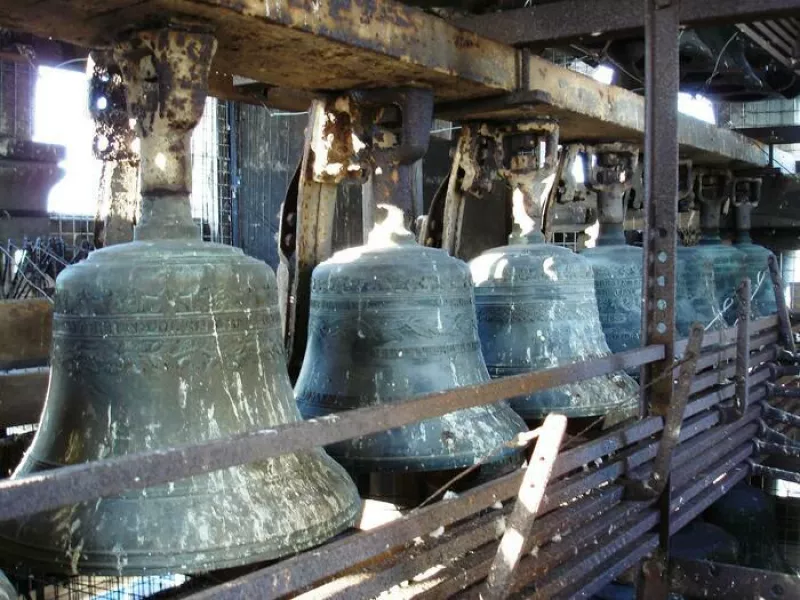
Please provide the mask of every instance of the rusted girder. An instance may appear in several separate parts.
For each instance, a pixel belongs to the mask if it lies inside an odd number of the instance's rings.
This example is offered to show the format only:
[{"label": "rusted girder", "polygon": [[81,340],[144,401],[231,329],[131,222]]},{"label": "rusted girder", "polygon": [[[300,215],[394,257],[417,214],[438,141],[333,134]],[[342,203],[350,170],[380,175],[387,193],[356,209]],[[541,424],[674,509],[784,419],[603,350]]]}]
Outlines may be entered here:
[{"label": "rusted girder", "polygon": [[[587,37],[610,36],[633,33],[644,28],[644,6],[641,0],[562,0],[521,8],[466,17],[455,21],[460,27],[503,42],[518,45],[533,45]],[[800,12],[795,0],[689,0],[681,3],[679,17],[681,24],[695,26],[716,22],[741,23],[767,18],[797,16]]]}]

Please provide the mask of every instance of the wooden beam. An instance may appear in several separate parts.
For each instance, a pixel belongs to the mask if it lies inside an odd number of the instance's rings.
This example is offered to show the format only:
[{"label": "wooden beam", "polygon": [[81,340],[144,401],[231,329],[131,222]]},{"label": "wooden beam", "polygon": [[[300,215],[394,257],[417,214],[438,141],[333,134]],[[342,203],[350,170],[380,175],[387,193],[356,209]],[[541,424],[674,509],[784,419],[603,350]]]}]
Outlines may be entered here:
[{"label": "wooden beam", "polygon": [[278,86],[307,90],[336,90],[362,86],[415,84],[433,87],[440,98],[479,97],[513,89],[516,82],[515,51],[508,46],[459,29],[441,19],[400,3],[384,0],[127,0],[44,0],[22,3],[17,0],[0,0],[0,26],[64,40],[87,47],[106,47],[122,31],[136,25],[163,21],[171,16],[205,20],[215,28],[219,44],[212,70],[246,77]]},{"label": "wooden beam", "polygon": [[[0,25],[85,46],[105,46],[124,29],[181,16],[204,20],[215,26],[220,45],[213,67],[212,94],[258,103],[266,90],[266,104],[297,111],[314,92],[381,86],[416,85],[433,87],[437,102],[437,117],[516,119],[543,113],[560,119],[562,140],[643,141],[644,103],[640,96],[613,86],[607,86],[536,57],[529,58],[508,45],[457,28],[445,20],[391,0],[101,0],[40,0],[35,3],[0,0]],[[682,155],[702,163],[765,166],[768,153],[757,143],[731,132],[684,117],[679,122]],[[264,88],[241,89],[231,83],[233,74],[266,84]]]},{"label": "wooden beam", "polygon": [[[619,87],[604,84],[584,75],[558,66],[542,58],[533,56],[528,59],[527,72],[527,89],[500,97],[439,105],[436,115],[442,118],[473,120],[516,120],[540,116],[549,116],[558,119],[560,127],[559,139],[563,142],[589,142],[612,141],[642,143],[644,139],[645,119],[644,97]],[[678,138],[682,157],[691,159],[700,164],[729,163],[765,166],[768,161],[768,153],[762,144],[746,138],[734,131],[716,126],[685,115],[678,115]]]}]

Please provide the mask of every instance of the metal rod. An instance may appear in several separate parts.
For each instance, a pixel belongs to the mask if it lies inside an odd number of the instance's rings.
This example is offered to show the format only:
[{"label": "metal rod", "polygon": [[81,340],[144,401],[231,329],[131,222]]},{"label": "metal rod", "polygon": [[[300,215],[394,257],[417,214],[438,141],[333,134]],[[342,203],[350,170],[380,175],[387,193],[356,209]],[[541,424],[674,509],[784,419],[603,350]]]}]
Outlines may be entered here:
[{"label": "metal rod", "polygon": [[683,357],[674,394],[666,415],[658,450],[650,476],[646,480],[639,482],[632,486],[631,491],[634,495],[653,498],[664,493],[670,475],[673,453],[679,441],[681,428],[688,399],[690,386],[700,352],[704,330],[702,325],[695,323],[691,329],[688,346]]},{"label": "metal rod", "polygon": [[745,278],[737,289],[737,306],[738,310],[736,356],[736,372],[735,379],[736,393],[734,397],[735,412],[738,417],[742,416],[748,403],[749,383],[749,368],[750,346],[749,328],[750,320],[750,297],[751,283],[749,278]]},{"label": "metal rod", "polygon": [[753,475],[775,479],[779,479],[793,483],[800,484],[800,473],[772,467],[768,467],[757,463],[752,463],[751,467]]},{"label": "metal rod", "polygon": [[490,568],[482,597],[486,600],[503,600],[508,597],[515,573],[544,496],[545,489],[551,475],[556,457],[566,428],[567,420],[565,416],[551,414],[546,417],[532,456],[527,467],[507,528],[501,540],[494,560]]},{"label": "metal rod", "polygon": [[784,287],[778,264],[777,259],[774,255],[770,255],[768,259],[769,270],[778,310],[777,315],[779,323],[779,327],[782,334],[784,346],[794,356],[797,351],[795,346],[791,323],[784,293]]},{"label": "metal rod", "polygon": [[774,421],[792,426],[796,428],[800,427],[800,416],[796,415],[792,413],[775,408],[770,405],[765,403],[763,417],[766,420]]},{"label": "metal rod", "polygon": [[643,369],[642,386],[647,392],[646,405],[652,414],[666,415],[673,398],[672,361],[675,354],[675,265],[677,234],[678,196],[678,114],[677,105],[679,66],[678,45],[678,3],[670,0],[645,0],[645,133],[644,154],[646,158],[644,171],[645,197],[644,259],[643,263],[645,299],[642,328],[645,344],[659,343],[665,347],[666,358]]},{"label": "metal rod", "polygon": [[24,478],[0,482],[0,520],[16,518],[65,505],[120,493],[127,490],[143,488],[221,469],[371,434],[449,413],[459,409],[491,403],[507,398],[631,368],[664,357],[664,347],[654,346],[598,358],[589,361],[491,381],[487,383],[423,395],[401,402],[349,411],[332,416],[287,424],[271,429],[252,432],[202,443],[156,451],[136,453],[121,457],[59,468]]}]

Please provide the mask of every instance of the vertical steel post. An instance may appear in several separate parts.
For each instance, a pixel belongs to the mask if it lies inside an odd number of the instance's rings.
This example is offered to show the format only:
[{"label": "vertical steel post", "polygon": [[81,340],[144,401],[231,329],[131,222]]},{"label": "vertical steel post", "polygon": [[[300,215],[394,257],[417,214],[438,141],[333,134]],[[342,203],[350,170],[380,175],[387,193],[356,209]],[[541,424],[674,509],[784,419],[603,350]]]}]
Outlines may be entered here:
[{"label": "vertical steel post", "polygon": [[[645,193],[644,270],[643,344],[663,344],[666,358],[643,369],[642,376],[643,401],[650,414],[667,415],[674,396],[673,364],[675,339],[676,253],[678,207],[678,117],[677,102],[679,83],[679,0],[645,0],[645,168],[644,175]],[[670,483],[667,479],[659,502],[660,514],[659,530],[660,546],[655,556],[644,564],[643,581],[638,590],[639,597],[648,599],[667,598],[669,592],[666,570],[669,549]]]},{"label": "vertical steel post", "polygon": [[649,412],[661,415],[666,414],[673,395],[673,378],[663,375],[671,371],[674,358],[675,328],[675,289],[676,267],[675,263],[678,207],[678,164],[677,103],[679,70],[678,41],[679,20],[678,0],[645,0],[646,75],[645,174],[644,286],[643,345],[662,344],[666,348],[665,359],[646,367],[642,381]]}]

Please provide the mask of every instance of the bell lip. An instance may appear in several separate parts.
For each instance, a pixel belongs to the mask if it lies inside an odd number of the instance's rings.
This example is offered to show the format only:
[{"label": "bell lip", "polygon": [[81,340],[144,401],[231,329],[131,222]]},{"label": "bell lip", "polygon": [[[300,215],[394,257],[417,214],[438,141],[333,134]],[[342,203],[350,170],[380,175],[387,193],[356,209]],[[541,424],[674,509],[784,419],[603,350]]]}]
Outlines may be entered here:
[{"label": "bell lip", "polygon": [[[326,450],[330,456],[352,474],[376,473],[417,473],[444,471],[470,467],[476,464],[484,457],[466,453],[447,455],[433,455],[421,457],[407,457],[403,456],[391,457],[349,457],[336,453],[334,446],[327,446]],[[522,449],[512,448],[503,448],[498,452],[492,455],[492,459],[482,464],[491,465],[502,462],[522,453]]]},{"label": "bell lip", "polygon": [[[362,508],[362,500],[353,487],[355,501],[333,518],[318,521],[310,527],[293,532],[293,538],[301,533],[308,537],[306,544],[289,544],[286,535],[276,535],[265,540],[237,546],[221,547],[216,553],[214,549],[181,554],[166,551],[158,554],[145,550],[125,554],[128,561],[122,570],[108,565],[118,565],[118,555],[109,552],[110,561],[80,563],[77,574],[71,570],[70,562],[63,553],[43,548],[39,554],[19,556],[15,551],[13,562],[6,560],[6,556],[20,547],[31,547],[5,535],[0,535],[0,566],[8,573],[30,573],[34,574],[136,576],[175,574],[195,574],[253,564],[277,559],[318,546],[354,525]],[[246,553],[241,550],[269,546],[271,540],[283,540],[284,544],[276,545],[269,551]],[[130,560],[137,554],[156,558],[154,566]],[[207,559],[188,568],[192,562],[191,557],[203,554]],[[59,563],[54,560],[55,555],[64,561]],[[60,563],[64,568],[52,568]],[[233,553],[234,558],[225,558]],[[222,555],[215,560],[214,555]],[[163,557],[170,560],[158,560]],[[163,566],[167,561],[171,565]]]}]

